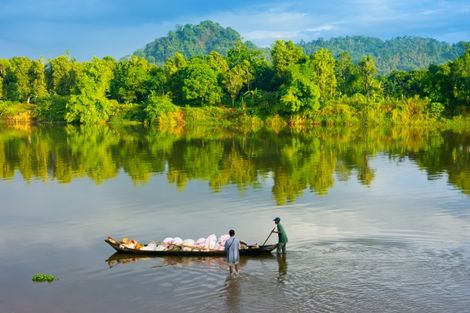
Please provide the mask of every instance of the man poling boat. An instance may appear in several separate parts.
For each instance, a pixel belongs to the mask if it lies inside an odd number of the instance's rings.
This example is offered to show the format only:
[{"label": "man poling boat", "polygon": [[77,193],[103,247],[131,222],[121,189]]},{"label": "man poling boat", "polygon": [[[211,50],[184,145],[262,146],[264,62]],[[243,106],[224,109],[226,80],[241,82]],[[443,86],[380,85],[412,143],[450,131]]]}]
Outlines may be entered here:
[{"label": "man poling boat", "polygon": [[285,254],[286,252],[286,245],[288,241],[287,235],[283,227],[280,222],[281,219],[278,217],[272,220],[274,221],[277,227],[277,231],[273,229],[273,232],[278,234],[278,238],[277,251],[278,254]]}]

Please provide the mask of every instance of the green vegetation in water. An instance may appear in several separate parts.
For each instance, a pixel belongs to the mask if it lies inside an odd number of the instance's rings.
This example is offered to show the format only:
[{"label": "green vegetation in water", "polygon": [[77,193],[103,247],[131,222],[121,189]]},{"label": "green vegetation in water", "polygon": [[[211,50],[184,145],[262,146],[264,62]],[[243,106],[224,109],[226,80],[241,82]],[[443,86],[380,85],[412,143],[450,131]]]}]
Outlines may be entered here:
[{"label": "green vegetation in water", "polygon": [[35,282],[46,282],[50,283],[54,281],[56,276],[49,274],[38,273],[32,276],[32,281]]}]

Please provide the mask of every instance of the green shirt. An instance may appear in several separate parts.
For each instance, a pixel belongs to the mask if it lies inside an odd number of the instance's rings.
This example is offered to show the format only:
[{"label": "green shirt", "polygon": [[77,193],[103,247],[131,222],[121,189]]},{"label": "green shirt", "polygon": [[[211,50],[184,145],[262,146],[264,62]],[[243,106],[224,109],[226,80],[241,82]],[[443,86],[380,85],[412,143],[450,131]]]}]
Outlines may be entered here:
[{"label": "green shirt", "polygon": [[287,235],[283,227],[279,222],[277,225],[278,238],[279,243],[287,243],[288,241]]}]

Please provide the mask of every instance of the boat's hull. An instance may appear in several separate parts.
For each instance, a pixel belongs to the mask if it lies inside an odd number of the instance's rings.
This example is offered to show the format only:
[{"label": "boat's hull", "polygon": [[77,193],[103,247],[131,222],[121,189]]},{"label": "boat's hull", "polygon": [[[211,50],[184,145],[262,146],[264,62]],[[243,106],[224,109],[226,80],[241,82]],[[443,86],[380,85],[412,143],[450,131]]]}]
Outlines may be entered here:
[{"label": "boat's hull", "polygon": [[[137,255],[160,256],[225,256],[225,251],[201,251],[197,250],[189,251],[152,251],[136,249],[132,249],[121,246],[119,242],[108,240],[110,239],[105,239],[106,244],[107,243],[117,251],[122,253],[129,254]],[[240,252],[241,255],[251,255],[249,256],[263,255],[271,253],[278,245],[274,245],[254,246],[250,246],[246,249],[241,249]]]}]

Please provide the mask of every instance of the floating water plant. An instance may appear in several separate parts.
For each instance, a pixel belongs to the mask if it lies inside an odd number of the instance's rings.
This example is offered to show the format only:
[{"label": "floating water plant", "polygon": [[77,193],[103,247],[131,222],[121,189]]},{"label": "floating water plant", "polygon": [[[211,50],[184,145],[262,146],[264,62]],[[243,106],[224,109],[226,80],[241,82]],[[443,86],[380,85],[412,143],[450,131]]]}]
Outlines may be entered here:
[{"label": "floating water plant", "polygon": [[38,273],[32,276],[32,281],[37,282],[46,282],[50,283],[54,281],[56,276],[49,274]]}]

